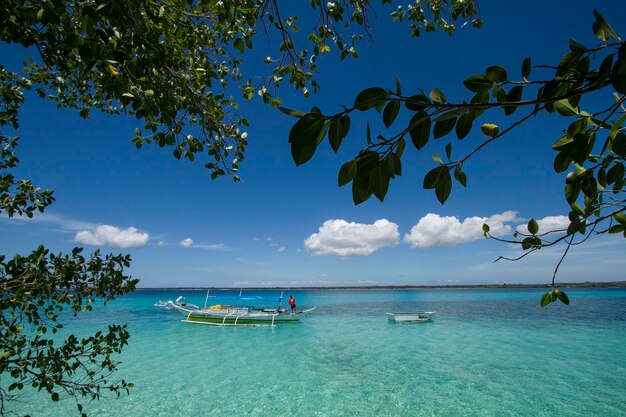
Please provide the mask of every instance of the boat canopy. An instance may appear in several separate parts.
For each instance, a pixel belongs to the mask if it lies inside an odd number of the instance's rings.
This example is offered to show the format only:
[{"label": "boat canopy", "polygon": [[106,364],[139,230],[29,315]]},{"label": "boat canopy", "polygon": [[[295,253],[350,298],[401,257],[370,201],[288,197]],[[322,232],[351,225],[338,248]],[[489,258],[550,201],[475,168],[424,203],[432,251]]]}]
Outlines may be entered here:
[{"label": "boat canopy", "polygon": [[249,296],[247,295],[243,296],[239,296],[212,296],[210,297],[216,300],[233,300],[250,301],[254,301],[275,302],[279,303],[282,301],[282,297],[275,297],[253,296]]},{"label": "boat canopy", "polygon": [[283,293],[281,290],[280,297],[269,297],[261,296],[243,295],[243,289],[240,290],[239,295],[231,296],[233,295],[222,295],[214,296],[210,295],[210,288],[207,292],[205,300],[205,307],[207,306],[209,297],[216,300],[226,300],[247,301],[251,301],[272,302],[281,304],[283,297]]}]

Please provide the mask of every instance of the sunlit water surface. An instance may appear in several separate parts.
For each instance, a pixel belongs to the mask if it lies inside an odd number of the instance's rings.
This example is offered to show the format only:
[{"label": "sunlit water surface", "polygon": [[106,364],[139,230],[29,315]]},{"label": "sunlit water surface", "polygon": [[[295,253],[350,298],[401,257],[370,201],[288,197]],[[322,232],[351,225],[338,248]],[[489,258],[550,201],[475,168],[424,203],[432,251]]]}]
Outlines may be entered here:
[{"label": "sunlit water surface", "polygon": [[[110,324],[128,322],[132,338],[122,356],[118,376],[136,384],[129,395],[85,403],[86,412],[97,417],[144,416],[593,416],[626,416],[626,289],[568,289],[572,304],[568,307],[558,304],[542,309],[539,305],[542,289],[488,289],[482,290],[408,290],[292,291],[301,308],[318,307],[298,324],[282,324],[276,327],[219,327],[182,323],[179,314],[154,307],[154,302],[186,295],[189,302],[204,304],[204,291],[139,291],[71,322],[67,326],[74,332],[87,334]],[[19,403],[9,406],[13,411],[34,416],[77,416],[75,401],[66,397],[54,404],[43,394],[25,393]],[[423,324],[394,324],[387,321],[386,311],[436,310],[435,321]]]}]

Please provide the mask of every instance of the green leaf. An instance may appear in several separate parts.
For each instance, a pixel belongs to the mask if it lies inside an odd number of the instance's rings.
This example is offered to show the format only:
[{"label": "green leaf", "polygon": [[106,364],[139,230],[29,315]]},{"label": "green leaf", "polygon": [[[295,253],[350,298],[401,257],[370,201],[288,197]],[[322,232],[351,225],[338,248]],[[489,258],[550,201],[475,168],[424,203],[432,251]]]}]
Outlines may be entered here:
[{"label": "green leaf", "polygon": [[491,81],[495,83],[500,83],[506,81],[507,81],[507,73],[504,67],[500,66],[491,66],[486,69],[486,77]]},{"label": "green leaf", "polygon": [[293,117],[300,118],[304,116],[306,114],[305,113],[295,110],[284,107],[278,107],[279,110],[284,113],[288,115]]},{"label": "green leaf", "polygon": [[431,120],[429,116],[424,112],[420,112],[415,114],[412,118],[409,124],[409,135],[411,136],[412,142],[416,148],[418,150],[422,149],[427,143],[429,139],[431,127]]},{"label": "green leaf", "polygon": [[555,102],[553,104],[556,111],[563,116],[569,117],[571,116],[575,116],[579,114],[579,112],[578,108],[576,108],[572,107],[567,99],[563,99]]},{"label": "green leaf", "polygon": [[442,114],[438,116],[435,120],[436,121],[444,121],[456,119],[461,115],[463,114],[463,110],[458,109],[456,110],[449,110]]},{"label": "green leaf", "polygon": [[492,96],[497,99],[495,100],[500,104],[506,102],[506,93],[503,87],[499,85],[497,85],[492,88]]},{"label": "green leaf", "polygon": [[567,72],[576,68],[579,62],[582,55],[578,52],[567,52],[561,59],[559,63],[557,74],[562,75],[569,73]]},{"label": "green leaf", "polygon": [[626,135],[623,131],[616,134],[611,142],[611,150],[617,155],[624,157],[626,156]]},{"label": "green leaf", "polygon": [[[567,130],[567,134],[566,138],[567,138],[571,141],[573,137],[585,130],[588,124],[588,118],[584,117],[577,119],[568,126]],[[553,145],[553,149],[559,149],[554,146],[557,144]]]},{"label": "green leaf", "polygon": [[245,47],[243,40],[240,38],[236,38],[234,42],[234,46],[240,53],[244,53]]},{"label": "green leaf", "polygon": [[441,180],[449,171],[447,167],[440,165],[433,169],[428,172],[425,176],[423,182],[423,189],[432,189],[437,187]]},{"label": "green leaf", "polygon": [[398,157],[398,155],[394,153],[390,153],[387,157],[386,159],[386,163],[388,168],[390,177],[392,178],[396,175],[400,176],[402,173],[402,165],[400,157]]},{"label": "green leaf", "polygon": [[372,194],[369,181],[369,177],[365,178],[361,177],[355,177],[352,183],[353,202],[357,205],[369,199]]},{"label": "green leaf", "polygon": [[611,75],[611,82],[613,86],[617,92],[622,94],[626,94],[626,43],[623,43],[620,48],[618,54],[618,59],[615,63]]},{"label": "green leaf", "polygon": [[546,307],[551,301],[551,291],[547,291],[541,298],[541,299],[540,303],[541,307]]},{"label": "green leaf", "polygon": [[330,123],[328,135],[330,145],[334,152],[337,152],[341,144],[343,138],[342,134],[341,121],[341,117],[336,119],[332,119]]},{"label": "green leaf", "polygon": [[448,168],[445,173],[440,180],[439,184],[435,187],[435,193],[437,197],[441,204],[445,204],[451,192],[452,186],[452,182]]},{"label": "green leaf", "polygon": [[597,10],[594,10],[594,14],[597,20],[593,23],[592,28],[595,35],[600,39],[606,42],[609,37],[614,37],[616,40],[621,41],[619,37],[615,32],[611,26]]},{"label": "green leaf", "polygon": [[400,81],[397,76],[394,76],[395,81],[396,85],[396,94],[399,96],[403,95],[402,94]]},{"label": "green leaf", "polygon": [[355,99],[354,106],[357,110],[364,111],[375,107],[386,99],[388,94],[386,90],[382,88],[378,87],[372,87],[364,90],[359,93]]},{"label": "green leaf", "polygon": [[596,88],[602,88],[608,79],[613,65],[613,55],[607,55],[602,62],[598,70],[598,75],[595,84]]},{"label": "green leaf", "polygon": [[568,41],[568,43],[571,51],[581,53],[587,52],[587,48],[583,45],[574,39],[573,38]]},{"label": "green leaf", "polygon": [[372,151],[368,150],[363,150],[356,159],[357,167],[356,177],[365,178],[369,181],[370,175],[372,170],[379,165],[379,156],[377,152]]},{"label": "green leaf", "polygon": [[455,166],[454,177],[463,187],[466,187],[467,183],[467,178],[466,174],[462,171],[459,165]]},{"label": "green leaf", "polygon": [[440,120],[436,120],[434,125],[433,132],[434,139],[437,139],[446,135],[453,129],[456,123],[456,116],[455,118],[449,119]]},{"label": "green leaf", "polygon": [[570,206],[573,212],[580,216],[585,216],[585,213],[581,206],[576,203],[572,204]]},{"label": "green leaf", "polygon": [[395,120],[399,112],[400,108],[400,101],[389,101],[385,108],[383,112],[383,120],[385,127],[389,128]]},{"label": "green leaf", "polygon": [[623,212],[618,212],[613,215],[613,218],[618,222],[623,225],[626,225],[626,214]]},{"label": "green leaf", "polygon": [[555,292],[558,299],[566,305],[570,305],[570,301],[568,297],[565,292],[563,292],[557,289]]},{"label": "green leaf", "polygon": [[563,151],[558,153],[554,160],[553,167],[556,173],[560,173],[566,171],[569,167],[572,161],[568,151]]},{"label": "green leaf", "polygon": [[338,184],[340,187],[352,181],[355,177],[357,171],[357,167],[356,160],[350,160],[342,165],[339,171],[338,180]]},{"label": "green leaf", "polygon": [[445,94],[438,88],[434,88],[429,94],[430,98],[436,103],[443,103],[447,101]]},{"label": "green leaf", "polygon": [[570,205],[576,202],[581,190],[580,185],[576,183],[577,184],[566,184],[564,191],[564,193],[566,200]]},{"label": "green leaf", "polygon": [[[509,92],[506,97],[506,101],[509,103],[517,103],[521,101],[523,90],[523,86],[514,86]],[[510,115],[517,109],[517,105],[509,105],[504,107],[505,115]]]},{"label": "green leaf", "polygon": [[482,125],[481,126],[481,130],[486,136],[493,137],[497,136],[499,133],[499,128],[497,125],[493,124],[486,123]]},{"label": "green leaf", "polygon": [[610,234],[614,234],[621,233],[626,230],[626,225],[618,224],[619,225],[614,225],[610,227],[608,233]]},{"label": "green leaf", "polygon": [[609,170],[606,175],[606,179],[608,184],[616,183],[622,181],[622,180],[624,176],[624,165],[622,164],[614,164]]},{"label": "green leaf", "polygon": [[490,229],[489,225],[485,223],[482,225],[482,229],[485,234],[489,233]]},{"label": "green leaf", "polygon": [[406,142],[404,139],[404,137],[401,137],[399,141],[397,143],[397,147],[395,153],[398,157],[401,157],[403,154],[406,146]]},{"label": "green leaf", "polygon": [[527,237],[522,240],[521,245],[523,250],[527,250],[533,248],[540,248],[541,246],[541,241],[539,238],[533,237]]},{"label": "green leaf", "polygon": [[379,201],[383,202],[389,187],[390,177],[380,165],[379,165],[371,171],[370,176],[370,186],[373,193],[379,200]]},{"label": "green leaf", "polygon": [[534,235],[538,232],[539,228],[538,223],[533,219],[532,219],[528,222],[527,227],[529,232],[533,235]]},{"label": "green leaf", "polygon": [[420,95],[415,95],[409,98],[405,103],[405,107],[409,110],[417,112],[423,111],[427,106],[431,104],[431,102],[429,98],[422,94],[418,94]]},{"label": "green leaf", "polygon": [[323,115],[316,113],[309,113],[300,118],[291,129],[289,135],[289,141],[291,148],[292,157],[297,166],[299,166],[310,160],[314,154],[320,139],[320,135],[323,139],[323,134],[328,127],[328,124],[325,124],[325,119]]},{"label": "green leaf", "polygon": [[521,73],[523,78],[527,80],[530,75],[531,71],[531,59],[529,58],[525,58],[521,66]]},{"label": "green leaf", "polygon": [[472,104],[485,104],[489,102],[490,97],[489,90],[484,90],[476,93],[472,98],[470,102]]},{"label": "green leaf", "polygon": [[487,90],[493,85],[492,81],[484,75],[474,75],[466,78],[463,82],[464,86],[470,91],[475,93]]},{"label": "green leaf", "polygon": [[329,141],[332,149],[337,152],[341,144],[343,139],[347,134],[350,128],[350,118],[347,116],[341,116],[334,119],[330,122],[328,137],[329,135]]},{"label": "green leaf", "polygon": [[458,122],[456,124],[456,134],[458,139],[461,140],[465,138],[469,133],[471,131],[474,118],[470,111],[462,114],[459,118]]}]

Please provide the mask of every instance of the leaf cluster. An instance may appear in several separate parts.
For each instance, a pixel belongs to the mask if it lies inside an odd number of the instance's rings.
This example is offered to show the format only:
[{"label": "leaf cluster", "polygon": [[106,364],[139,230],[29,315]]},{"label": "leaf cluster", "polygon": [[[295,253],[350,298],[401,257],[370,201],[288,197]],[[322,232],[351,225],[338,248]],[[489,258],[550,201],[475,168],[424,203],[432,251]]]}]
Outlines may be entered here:
[{"label": "leaf cluster", "polygon": [[57,401],[63,392],[71,396],[96,399],[108,392],[119,394],[128,391],[133,385],[123,380],[113,380],[109,377],[116,370],[118,362],[114,358],[128,342],[130,336],[125,325],[110,325],[107,331],[99,331],[91,336],[80,338],[72,334],[62,339],[57,333],[63,326],[59,319],[65,310],[74,316],[82,312],[91,310],[95,300],[99,299],[105,303],[133,290],[139,281],[124,274],[124,269],[130,266],[130,256],[112,255],[103,256],[97,251],[89,258],[83,257],[81,248],[75,248],[71,254],[53,254],[41,246],[27,256],[16,255],[12,260],[0,255],[0,286],[3,296],[0,300],[0,373],[12,381],[0,388],[0,403],[13,399],[27,385],[49,393],[53,401]]},{"label": "leaf cluster", "polygon": [[[598,233],[626,233],[626,200],[624,196],[624,163],[626,156],[626,133],[623,125],[626,120],[626,45],[606,20],[596,11],[592,29],[600,41],[598,46],[589,48],[572,39],[569,43],[569,49],[555,66],[533,65],[529,57],[520,62],[520,79],[511,78],[507,69],[499,65],[488,66],[483,74],[469,75],[462,83],[472,96],[461,102],[452,102],[440,88],[432,88],[428,94],[420,90],[414,95],[403,95],[398,79],[394,90],[375,86],[364,89],[356,96],[352,106],[342,106],[343,111],[326,116],[317,107],[307,114],[284,108],[285,113],[299,118],[290,131],[290,142],[294,161],[298,166],[308,161],[327,135],[332,148],[336,153],[349,132],[352,112],[377,111],[386,129],[391,129],[402,110],[408,114],[408,123],[387,134],[373,134],[368,122],[364,147],[355,158],[345,163],[339,171],[339,186],[352,182],[354,204],[365,202],[372,194],[383,202],[391,179],[402,172],[401,158],[407,141],[419,152],[433,141],[446,137],[462,141],[470,137],[479,139],[473,150],[453,159],[453,141],[443,145],[445,158],[434,153],[433,158],[437,165],[426,173],[423,179],[423,189],[433,189],[438,200],[443,204],[449,198],[454,180],[464,187],[468,184],[464,165],[482,149],[540,113],[566,118],[567,127],[552,147],[556,152],[553,169],[558,174],[570,170],[565,179],[564,197],[571,209],[569,213],[570,225],[559,236],[537,235],[537,222],[529,224],[530,234],[507,242],[519,244],[523,249],[530,252],[569,239],[568,249],[574,235],[582,235],[582,242],[588,237],[587,230],[590,226]],[[487,119],[494,111],[500,111],[512,122],[502,128]],[[613,99],[607,102],[606,96],[592,94],[606,89],[613,93]],[[597,227],[606,221],[610,224],[604,230]],[[485,237],[492,237],[486,229]]]},{"label": "leaf cluster", "polygon": [[[299,16],[284,16],[276,0],[204,0],[195,2],[138,0],[78,2],[6,0],[0,14],[0,41],[20,44],[37,53],[24,63],[24,80],[41,96],[55,101],[59,107],[75,108],[83,118],[88,118],[93,108],[112,114],[126,113],[144,122],[136,129],[133,141],[138,149],[148,143],[172,149],[173,157],[192,160],[201,155],[212,178],[230,174],[236,182],[247,144],[247,119],[238,113],[237,94],[248,101],[258,94],[262,101],[275,107],[282,101],[269,90],[285,81],[306,96],[320,88],[314,78],[317,58],[336,49],[341,59],[358,56],[355,45],[369,33],[369,15],[373,12],[369,1],[345,0],[334,2],[310,1],[310,8],[320,16],[308,36],[300,36]],[[420,8],[411,5],[406,20],[424,22],[452,33],[455,22],[479,18],[475,1],[446,0],[428,1]],[[260,34],[274,40],[278,39],[276,51],[272,50],[264,61],[271,66],[268,74],[247,74],[243,67],[245,53],[253,48]],[[0,91],[4,99],[6,91],[17,86],[0,77]],[[0,111],[0,117],[16,122],[16,111],[6,115]],[[22,96],[8,99],[8,106],[13,107],[22,101]],[[425,10],[426,15],[415,15],[417,10]],[[392,1],[382,0],[383,5]]]}]

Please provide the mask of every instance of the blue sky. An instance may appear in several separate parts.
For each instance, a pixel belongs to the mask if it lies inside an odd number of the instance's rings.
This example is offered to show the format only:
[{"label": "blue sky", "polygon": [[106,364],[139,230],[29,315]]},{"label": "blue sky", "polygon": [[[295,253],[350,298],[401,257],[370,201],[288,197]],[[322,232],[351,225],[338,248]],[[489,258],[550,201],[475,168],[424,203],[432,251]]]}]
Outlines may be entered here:
[{"label": "blue sky", "polygon": [[[240,107],[252,124],[247,133],[250,144],[241,171],[242,183],[233,183],[228,177],[212,182],[202,163],[174,160],[170,150],[147,146],[138,151],[130,141],[137,121],[94,113],[90,120],[82,120],[76,115],[30,95],[20,114],[17,178],[31,178],[34,184],[54,190],[57,202],[34,220],[0,218],[0,254],[27,253],[41,243],[55,251],[67,251],[75,246],[133,255],[132,275],[141,279],[141,287],[234,286],[433,285],[491,283],[548,283],[563,248],[545,249],[519,262],[491,262],[501,255],[514,256],[520,251],[497,242],[484,240],[480,228],[485,220],[505,238],[532,217],[557,224],[568,209],[562,196],[563,178],[552,173],[552,144],[568,122],[560,116],[535,118],[488,148],[466,165],[468,189],[455,185],[449,201],[442,207],[431,190],[421,189],[423,175],[435,165],[430,155],[443,152],[447,138],[430,144],[419,154],[408,145],[403,161],[403,176],[393,180],[384,204],[374,199],[354,207],[349,186],[337,187],[337,169],[365,145],[365,122],[383,134],[380,116],[373,111],[354,117],[350,134],[336,155],[325,142],[310,163],[295,168],[286,137],[295,120],[255,100]],[[410,40],[406,26],[390,24],[384,12],[373,25],[374,45],[362,44],[359,59],[340,62],[333,56],[320,62],[318,78],[323,90],[307,100],[284,88],[279,92],[285,106],[305,110],[316,104],[326,113],[338,112],[340,103],[351,104],[359,90],[372,86],[395,88],[394,75],[401,80],[404,92],[441,88],[452,102],[468,97],[461,80],[494,64],[506,66],[511,78],[518,77],[521,61],[528,56],[537,64],[557,64],[572,36],[589,47],[598,44],[590,29],[596,7],[620,34],[626,34],[626,17],[621,0],[607,1],[504,2],[480,1],[485,26],[479,30],[464,27],[453,36],[430,34]],[[560,282],[626,280],[625,240],[618,237],[596,237],[573,249],[560,269]],[[19,64],[20,50],[3,44],[0,48],[0,62]],[[463,141],[465,150],[480,142],[478,130]],[[262,57],[268,54],[260,40],[253,56]],[[506,124],[496,115],[481,121]]]}]

